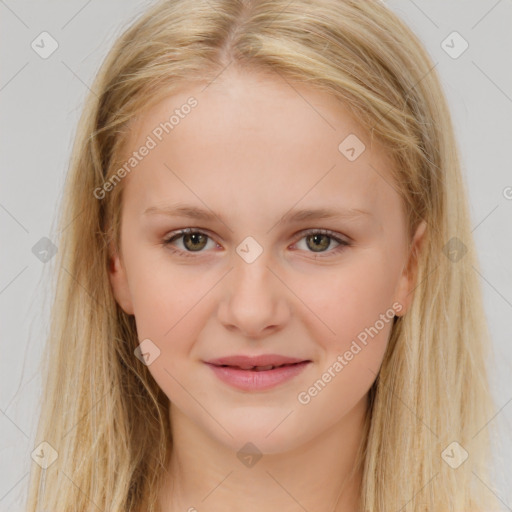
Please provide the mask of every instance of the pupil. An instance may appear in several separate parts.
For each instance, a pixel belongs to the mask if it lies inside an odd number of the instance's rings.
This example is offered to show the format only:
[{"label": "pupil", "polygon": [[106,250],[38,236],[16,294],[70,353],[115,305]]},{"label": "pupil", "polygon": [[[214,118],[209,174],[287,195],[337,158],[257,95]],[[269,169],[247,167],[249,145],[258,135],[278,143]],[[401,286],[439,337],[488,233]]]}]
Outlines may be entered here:
[{"label": "pupil", "polygon": [[[200,245],[199,249],[203,248],[206,242],[205,238],[207,238],[205,236],[199,233],[195,233],[191,234],[186,234],[184,237],[184,243],[186,247],[192,250],[197,249],[198,249],[197,245],[190,247],[189,246],[188,242],[192,241],[192,244],[196,244],[199,243]],[[203,244],[201,245],[200,239],[203,238]]]},{"label": "pupil", "polygon": [[[321,244],[321,249],[324,249],[328,247],[329,245],[329,238],[327,235],[321,234],[314,234],[316,235],[311,235],[308,237],[308,240],[312,239],[316,242],[314,243],[318,243],[318,239],[323,237],[325,243]],[[321,252],[319,251],[314,251],[317,252]]]},{"label": "pupil", "polygon": [[[201,249],[205,246],[206,241],[206,237],[200,233],[193,233],[184,235],[184,243],[186,247],[192,250]],[[308,242],[313,240],[314,245],[318,243],[317,248],[310,247],[314,252],[320,252],[325,249],[329,247],[329,236],[322,234],[315,234],[307,237]],[[192,247],[188,246],[191,241],[192,243]],[[318,248],[318,244],[320,247],[320,250],[315,250]],[[323,240],[323,243],[320,242]],[[199,244],[199,247],[196,245]]]}]

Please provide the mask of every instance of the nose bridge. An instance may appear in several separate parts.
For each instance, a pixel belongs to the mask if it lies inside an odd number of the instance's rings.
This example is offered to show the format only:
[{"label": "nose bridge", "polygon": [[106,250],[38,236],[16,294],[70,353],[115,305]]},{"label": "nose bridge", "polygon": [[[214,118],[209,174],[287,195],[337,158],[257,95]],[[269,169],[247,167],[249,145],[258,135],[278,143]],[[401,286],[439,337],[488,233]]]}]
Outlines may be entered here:
[{"label": "nose bridge", "polygon": [[235,327],[245,334],[254,337],[271,326],[275,328],[284,322],[287,317],[288,309],[284,303],[285,299],[283,286],[270,270],[274,266],[271,250],[266,250],[260,245],[256,246],[254,239],[244,241],[237,247],[236,252],[233,256],[233,269],[226,283],[224,296],[219,312],[221,322],[227,327]]},{"label": "nose bridge", "polygon": [[273,277],[268,267],[272,264],[271,259],[271,250],[266,250],[251,237],[249,237],[236,248],[236,254],[233,255],[233,261],[234,267],[231,279],[230,290],[232,296],[238,296],[241,300],[247,294],[255,300],[261,300],[268,301],[271,297],[275,297],[275,290],[270,278]]},{"label": "nose bridge", "polygon": [[269,271],[267,267],[273,265],[272,258],[272,251],[268,246],[269,243],[267,238],[258,237],[258,241],[254,236],[246,236],[235,248],[235,254],[233,254],[234,274],[233,278],[237,281],[241,281],[244,287],[247,282],[250,286],[267,281]]}]

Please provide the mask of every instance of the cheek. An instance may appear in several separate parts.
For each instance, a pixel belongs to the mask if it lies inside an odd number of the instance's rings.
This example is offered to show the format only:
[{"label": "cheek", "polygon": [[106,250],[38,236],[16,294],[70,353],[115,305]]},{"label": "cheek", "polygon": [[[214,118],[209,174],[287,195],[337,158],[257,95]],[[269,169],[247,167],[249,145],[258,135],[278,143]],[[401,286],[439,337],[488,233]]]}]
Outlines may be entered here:
[{"label": "cheek", "polygon": [[149,272],[144,271],[133,275],[132,296],[139,337],[153,337],[165,346],[171,346],[176,347],[176,343],[184,337],[178,334],[184,331],[188,333],[188,338],[192,338],[192,336],[201,323],[193,320],[200,316],[202,298],[212,286],[207,278],[201,279],[194,278],[181,271],[179,267],[171,268],[165,268],[153,267]]},{"label": "cheek", "polygon": [[[333,419],[341,417],[363,397],[375,379],[384,355],[392,323],[390,311],[393,301],[393,294],[399,273],[397,264],[391,265],[386,255],[374,249],[360,252],[343,265],[319,268],[315,272],[283,274],[285,282],[293,283],[300,302],[290,295],[289,301],[295,301],[294,316],[290,321],[304,329],[304,338],[309,339],[318,359],[316,379],[306,382],[292,399],[300,409],[305,406],[298,398],[299,391],[309,397],[311,410],[316,408],[325,415],[326,410],[332,411]],[[190,268],[157,261],[146,265],[143,254],[134,254],[129,267],[131,289],[139,340],[148,338],[154,342],[161,354],[148,368],[154,379],[167,396],[177,404],[186,407],[190,399],[181,384],[189,388],[188,377],[182,363],[193,358],[194,346],[215,310],[215,300],[213,290],[220,276],[211,272],[192,272]],[[192,386],[196,399],[207,399],[208,390]],[[335,412],[331,407],[333,400],[340,405]],[[289,293],[283,288],[283,297]]]},{"label": "cheek", "polygon": [[130,287],[139,341],[150,339],[157,345],[161,356],[149,368],[151,372],[163,372],[164,380],[169,381],[169,375],[165,373],[164,368],[171,373],[179,372],[179,361],[190,357],[196,341],[201,338],[201,333],[212,312],[212,293],[221,276],[185,265],[171,263],[163,248],[161,254],[154,247],[146,250],[133,251],[127,264],[127,270],[130,277]]},{"label": "cheek", "polygon": [[[202,279],[193,278],[177,266],[173,267],[155,266],[149,271],[133,272],[132,292],[138,337],[139,341],[149,339],[157,348],[159,355],[147,368],[158,385],[171,401],[184,407],[190,403],[188,376],[187,368],[184,362],[189,363],[194,357],[192,353],[196,342],[200,337],[207,318],[211,311],[205,309],[208,305],[208,291],[214,286],[214,282],[206,277]],[[200,400],[202,391],[199,389],[194,391],[194,395]]]},{"label": "cheek", "polygon": [[[129,279],[129,287],[139,335],[139,339],[152,338],[163,340],[173,332],[181,324],[180,319],[185,319],[194,314],[194,304],[198,302],[208,281],[207,276],[203,279],[191,278],[191,273],[181,266],[171,262],[169,254],[164,247],[139,241],[128,232],[125,240],[126,248],[126,268]],[[139,237],[144,240],[143,234]]]},{"label": "cheek", "polygon": [[[385,332],[375,340],[387,339],[387,328],[393,315],[392,308],[396,288],[400,274],[399,261],[391,262],[385,253],[374,250],[360,252],[346,261],[344,265],[308,276],[302,276],[297,286],[302,291],[301,298],[318,317],[328,329],[322,329],[325,348],[329,350],[346,350],[354,338],[364,338],[364,333],[377,323],[378,330]],[[382,314],[386,317],[382,326]]]},{"label": "cheek", "polygon": [[390,268],[385,259],[370,255],[366,258],[362,255],[357,262],[315,281],[319,284],[323,284],[323,294],[319,288],[304,299],[310,307],[335,334],[323,328],[321,336],[318,330],[318,321],[309,324],[310,335],[321,348],[318,370],[314,378],[305,384],[298,393],[296,399],[298,404],[311,416],[328,416],[328,421],[333,423],[341,419],[365,396],[378,374],[387,346],[393,323],[394,313],[392,309],[395,281],[398,275],[397,268]]}]

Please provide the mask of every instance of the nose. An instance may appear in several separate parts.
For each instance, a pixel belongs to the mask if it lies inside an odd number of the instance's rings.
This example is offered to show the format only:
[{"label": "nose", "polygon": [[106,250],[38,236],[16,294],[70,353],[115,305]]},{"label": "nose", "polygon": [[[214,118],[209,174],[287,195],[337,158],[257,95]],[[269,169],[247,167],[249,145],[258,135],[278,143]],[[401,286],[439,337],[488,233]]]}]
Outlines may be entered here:
[{"label": "nose", "polygon": [[224,281],[223,297],[218,309],[218,318],[225,328],[231,331],[238,331],[242,335],[248,338],[258,339],[283,329],[290,317],[290,305],[287,295],[287,288],[277,276],[279,272],[274,269],[275,265],[267,258],[265,250],[255,261],[249,263],[237,255],[234,255],[234,267]]}]

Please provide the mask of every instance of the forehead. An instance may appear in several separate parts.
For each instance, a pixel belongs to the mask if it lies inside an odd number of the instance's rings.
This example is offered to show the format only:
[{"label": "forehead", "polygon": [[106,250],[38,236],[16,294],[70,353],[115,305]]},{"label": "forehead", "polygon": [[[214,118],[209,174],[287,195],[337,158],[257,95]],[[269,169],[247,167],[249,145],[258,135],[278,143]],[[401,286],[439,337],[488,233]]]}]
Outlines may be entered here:
[{"label": "forehead", "polygon": [[[389,184],[391,163],[384,149],[370,137],[345,106],[333,96],[302,84],[292,83],[277,75],[245,74],[227,71],[210,84],[188,84],[145,111],[132,125],[126,148],[126,158],[151,139],[153,147],[126,179],[126,194],[142,208],[172,200],[190,198],[198,205],[204,197],[217,209],[247,210],[249,215],[274,209],[276,205],[281,205],[280,210],[290,208],[299,201],[342,203],[346,207],[378,209],[381,201],[396,193]],[[360,155],[354,160],[349,159],[344,152],[352,146]]]}]

